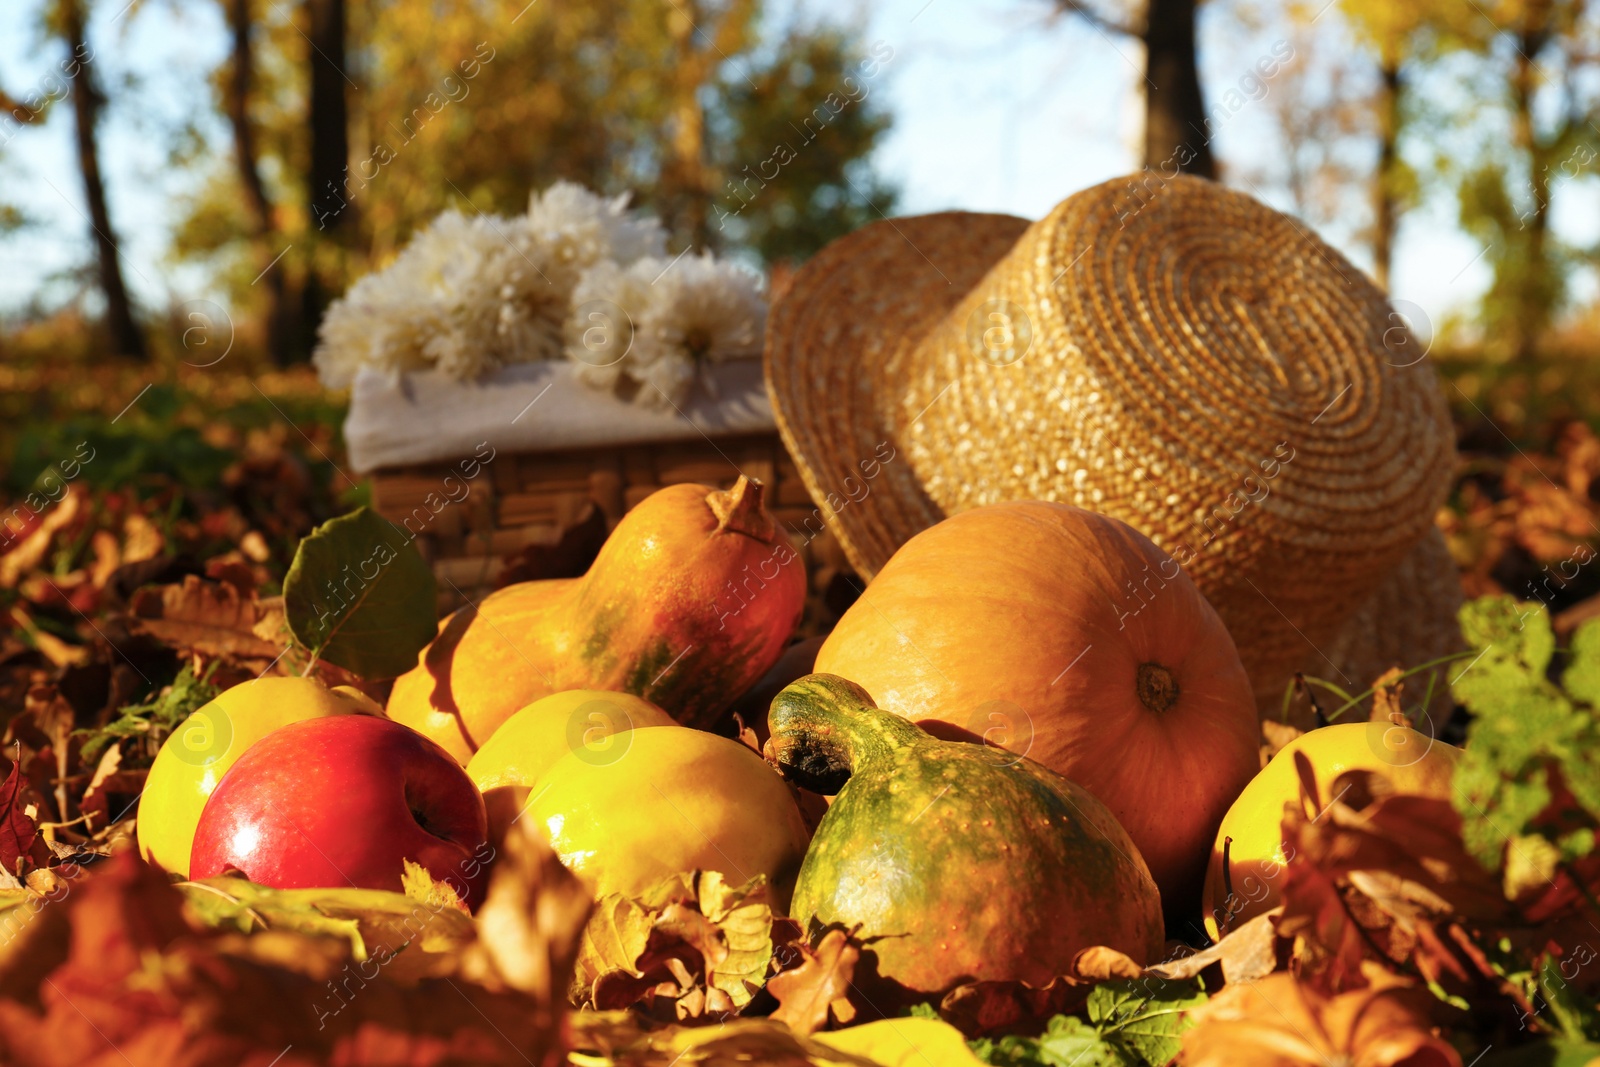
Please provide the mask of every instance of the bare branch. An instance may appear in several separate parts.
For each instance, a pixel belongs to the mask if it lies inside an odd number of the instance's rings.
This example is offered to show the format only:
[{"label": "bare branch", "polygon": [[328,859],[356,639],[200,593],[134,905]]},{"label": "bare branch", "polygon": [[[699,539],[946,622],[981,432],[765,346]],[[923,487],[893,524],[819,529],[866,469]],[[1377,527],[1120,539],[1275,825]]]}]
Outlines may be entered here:
[{"label": "bare branch", "polygon": [[1056,7],[1061,13],[1079,16],[1092,25],[1102,30],[1124,36],[1137,37],[1142,36],[1142,30],[1101,14],[1080,0],[1055,0]]}]

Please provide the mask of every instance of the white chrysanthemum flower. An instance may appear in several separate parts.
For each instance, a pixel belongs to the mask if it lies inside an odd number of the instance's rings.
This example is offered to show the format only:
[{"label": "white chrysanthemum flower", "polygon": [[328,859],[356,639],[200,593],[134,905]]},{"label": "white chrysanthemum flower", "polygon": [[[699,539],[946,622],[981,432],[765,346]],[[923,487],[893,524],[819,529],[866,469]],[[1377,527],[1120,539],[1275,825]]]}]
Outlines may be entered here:
[{"label": "white chrysanthemum flower", "polygon": [[369,364],[397,372],[433,366],[455,379],[470,379],[509,363],[559,358],[574,272],[565,268],[556,244],[527,228],[526,219],[482,215],[471,218],[447,210],[422,229],[388,267],[362,277],[323,319],[315,361],[327,385],[347,387],[361,365]]},{"label": "white chrysanthemum flower", "polygon": [[314,361],[328,386],[348,387],[361,367],[370,365],[394,372],[432,367],[455,379],[472,379],[509,363],[567,358],[577,364],[580,379],[604,389],[634,383],[643,402],[661,406],[684,401],[705,364],[758,355],[766,310],[759,275],[708,255],[665,259],[665,232],[657,219],[627,211],[627,197],[604,198],[571,183],[559,182],[531,198],[527,214],[510,218],[445,211],[419,232],[389,266],[359,279],[323,319]]},{"label": "white chrysanthemum flower", "polygon": [[480,296],[478,281],[493,253],[493,232],[482,219],[470,220],[455,211],[446,211],[418,233],[390,266],[362,277],[328,310],[319,329],[319,344],[313,360],[327,385],[347,388],[360,366],[368,364],[396,372],[423,368],[438,363],[438,338],[455,330],[463,308],[470,308]]},{"label": "white chrysanthemum flower", "polygon": [[602,260],[584,272],[573,292],[570,312],[565,325],[565,354],[575,365],[578,379],[596,387],[610,389],[617,386],[637,341],[637,326],[649,301],[650,281],[659,270],[649,274],[643,272],[657,261],[645,258],[626,268],[611,260]]},{"label": "white chrysanthemum flower", "polygon": [[531,197],[525,223],[528,231],[553,251],[555,261],[575,275],[603,260],[613,260],[625,266],[643,257],[662,255],[667,235],[657,218],[628,211],[629,194],[607,199],[571,182],[562,181]]},{"label": "white chrysanthemum flower", "polygon": [[[671,261],[652,257],[639,260],[625,268],[602,264],[587,272],[574,297],[575,316],[568,321],[568,357],[582,365],[578,377],[598,385],[616,385],[623,377],[640,384],[639,403],[660,407],[683,404],[701,370],[708,364],[760,354],[766,311],[761,278],[752,271],[706,254]],[[588,349],[574,346],[574,337],[581,335],[584,302],[609,301],[624,309],[633,322],[632,345],[620,362],[598,368]]]}]

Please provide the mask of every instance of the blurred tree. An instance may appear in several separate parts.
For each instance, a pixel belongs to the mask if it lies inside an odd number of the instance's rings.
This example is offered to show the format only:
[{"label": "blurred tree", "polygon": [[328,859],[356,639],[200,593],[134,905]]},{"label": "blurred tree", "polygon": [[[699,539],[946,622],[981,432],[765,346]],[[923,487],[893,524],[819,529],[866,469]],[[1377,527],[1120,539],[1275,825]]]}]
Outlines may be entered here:
[{"label": "blurred tree", "polygon": [[1478,14],[1458,0],[1343,0],[1341,7],[1374,61],[1376,81],[1370,104],[1377,156],[1370,183],[1372,212],[1371,237],[1375,278],[1380,286],[1388,288],[1400,215],[1417,199],[1417,175],[1405,164],[1400,151],[1410,81],[1417,68],[1479,38]]},{"label": "blurred tree", "polygon": [[1340,31],[1331,15],[1313,22],[1315,11],[1296,4],[1284,10],[1274,6],[1264,13],[1269,19],[1282,16],[1281,33],[1293,56],[1279,69],[1261,100],[1281,145],[1281,151],[1262,152],[1229,161],[1229,175],[1239,174],[1248,186],[1279,186],[1287,193],[1291,212],[1322,229],[1353,238],[1369,207],[1366,191],[1371,172],[1365,152],[1373,138],[1367,72],[1359,54],[1349,47],[1329,47],[1329,38]]},{"label": "blurred tree", "polygon": [[99,156],[98,133],[100,112],[106,101],[94,75],[93,54],[87,42],[88,0],[56,0],[47,11],[47,22],[67,47],[68,58],[63,68],[72,82],[71,97],[75,123],[75,142],[92,237],[96,250],[99,284],[106,301],[106,325],[115,353],[135,360],[147,360],[149,355],[143,333],[136,322],[121,267],[114,230],[110,219]]},{"label": "blurred tree", "polygon": [[1527,362],[1535,358],[1542,338],[1566,300],[1570,269],[1582,256],[1593,260],[1596,250],[1568,248],[1551,231],[1551,201],[1560,184],[1595,179],[1600,154],[1600,48],[1600,5],[1591,0],[1503,0],[1486,11],[1477,49],[1483,81],[1498,88],[1464,121],[1483,122],[1484,103],[1499,105],[1509,136],[1485,138],[1483,153],[1470,161],[1453,161],[1446,171],[1457,176],[1461,224],[1484,242],[1494,276],[1480,310],[1489,352]]},{"label": "blurred tree", "polygon": [[293,319],[288,302],[285,272],[277,255],[270,247],[270,239],[276,229],[273,204],[261,172],[255,124],[250,111],[256,84],[253,38],[254,21],[251,0],[222,0],[229,29],[231,46],[229,60],[218,73],[219,93],[231,128],[236,176],[246,209],[245,232],[263,263],[256,283],[265,282],[261,314],[267,350],[278,364],[288,361],[292,353]]},{"label": "blurred tree", "polygon": [[866,156],[891,123],[887,113],[869,101],[894,53],[885,43],[875,43],[867,54],[859,53],[846,33],[836,28],[822,28],[787,36],[772,61],[728,81],[724,106],[713,115],[711,168],[722,180],[712,202],[712,247],[750,247],[767,263],[802,260],[825,244],[893,211],[897,191],[874,172]]},{"label": "blurred tree", "polygon": [[[306,184],[307,208],[320,233],[324,254],[313,259],[302,288],[301,323],[313,328],[325,309],[343,287],[336,249],[349,246],[356,238],[354,232],[359,220],[359,208],[347,203],[343,193],[351,157],[349,135],[349,110],[346,89],[355,85],[346,70],[346,0],[304,0],[309,87],[306,108],[310,149]],[[308,334],[301,339],[308,348],[312,340]],[[335,262],[329,262],[328,252],[334,252]]]},{"label": "blurred tree", "polygon": [[[307,124],[309,26],[271,3],[256,12],[254,64],[243,126],[234,122],[235,166],[219,170],[192,203],[174,238],[177,256],[213,260],[241,307],[263,312],[266,301],[251,281],[272,257],[289,248],[279,266],[290,291],[315,274],[331,291],[392,256],[417,228],[449,206],[471,213],[522,212],[530,193],[565,178],[605,192],[633,191],[636,202],[661,214],[676,248],[746,249],[766,260],[803,256],[893,205],[893,190],[871,175],[864,160],[888,125],[874,93],[894,55],[886,45],[865,49],[839,26],[770,25],[757,0],[600,0],[578,5],[499,0],[444,6],[429,0],[347,0],[349,42],[341,68],[359,92],[335,73],[349,106],[347,162],[330,188],[323,159],[314,164]],[[245,155],[253,155],[270,211],[241,210]],[[240,129],[254,132],[253,152],[240,151]],[[259,218],[271,218],[271,233],[260,231]]]},{"label": "blurred tree", "polygon": [[[30,98],[18,98],[8,93],[4,88],[0,86],[0,158],[18,130],[40,122],[47,116],[54,99],[41,92],[37,92]],[[23,226],[25,221],[23,211],[16,205],[0,200],[0,235]]]},{"label": "blurred tree", "polygon": [[1101,31],[1139,40],[1145,48],[1144,90],[1145,94],[1144,168],[1179,171],[1215,179],[1216,165],[1210,143],[1212,136],[1199,81],[1195,29],[1197,0],[1145,0],[1142,15],[1134,12],[1118,15],[1105,14],[1084,0],[1051,0],[1058,10],[1080,16]]}]

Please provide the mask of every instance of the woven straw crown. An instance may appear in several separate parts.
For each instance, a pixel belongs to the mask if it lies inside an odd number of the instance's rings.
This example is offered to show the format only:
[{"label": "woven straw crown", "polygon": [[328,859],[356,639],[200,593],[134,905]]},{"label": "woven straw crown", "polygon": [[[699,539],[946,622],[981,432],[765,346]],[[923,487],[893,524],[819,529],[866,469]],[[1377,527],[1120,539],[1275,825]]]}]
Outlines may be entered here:
[{"label": "woven straw crown", "polygon": [[[1449,417],[1431,365],[1415,357],[1381,292],[1339,254],[1288,217],[1210,181],[1146,176],[1103,184],[1072,196],[1037,224],[1002,216],[950,213],[877,223],[832,244],[800,270],[769,318],[765,367],[778,425],[815,499],[857,569],[870,577],[908,537],[950,513],[1005,500],[1036,498],[1069,502],[1123,519],[1147,534],[1188,571],[1228,624],[1263,701],[1276,700],[1292,670],[1323,662],[1321,652],[1424,536],[1447,492],[1455,456]],[[1439,605],[1420,604],[1418,623],[1399,630],[1450,628],[1436,616],[1459,596],[1446,590]],[[1162,575],[1128,591],[1129,613],[1160,591]],[[1339,679],[1331,661],[1319,673]]]}]

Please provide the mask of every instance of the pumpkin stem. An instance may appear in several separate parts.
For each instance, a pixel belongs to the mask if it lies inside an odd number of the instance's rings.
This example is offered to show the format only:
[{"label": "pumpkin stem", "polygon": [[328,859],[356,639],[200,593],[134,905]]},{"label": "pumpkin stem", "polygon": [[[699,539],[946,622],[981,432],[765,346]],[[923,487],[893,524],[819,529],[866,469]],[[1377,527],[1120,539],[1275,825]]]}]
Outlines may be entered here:
[{"label": "pumpkin stem", "polygon": [[1177,700],[1180,692],[1176,680],[1168,669],[1158,663],[1148,662],[1137,667],[1136,688],[1141,703],[1149,710],[1156,713],[1166,712]]},{"label": "pumpkin stem", "polygon": [[1233,840],[1232,836],[1225,836],[1222,853],[1222,871],[1224,890],[1224,912],[1218,924],[1219,937],[1227,934],[1235,909],[1233,888],[1231,881],[1231,848]]},{"label": "pumpkin stem", "polygon": [[705,498],[718,520],[717,532],[729,531],[746,535],[770,545],[776,536],[776,524],[763,504],[764,487],[762,482],[741,475],[735,485],[728,491],[714,491]]},{"label": "pumpkin stem", "polygon": [[829,674],[812,674],[793,682],[774,698],[769,713],[770,736],[763,754],[778,767],[784,777],[809,790],[824,795],[836,795],[858,767],[875,759],[892,758],[893,751],[927,737],[917,726],[895,714],[877,709],[866,691],[853,682]]}]

